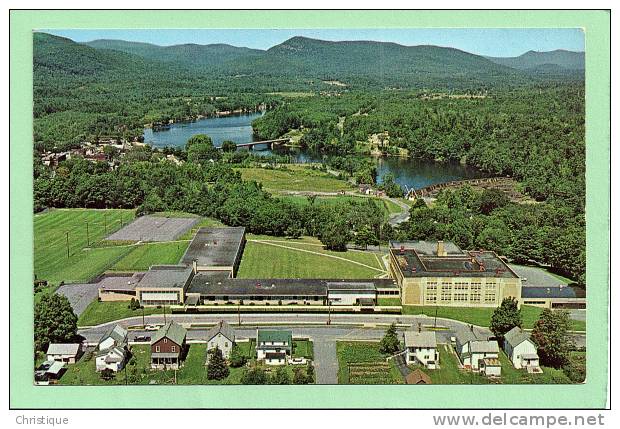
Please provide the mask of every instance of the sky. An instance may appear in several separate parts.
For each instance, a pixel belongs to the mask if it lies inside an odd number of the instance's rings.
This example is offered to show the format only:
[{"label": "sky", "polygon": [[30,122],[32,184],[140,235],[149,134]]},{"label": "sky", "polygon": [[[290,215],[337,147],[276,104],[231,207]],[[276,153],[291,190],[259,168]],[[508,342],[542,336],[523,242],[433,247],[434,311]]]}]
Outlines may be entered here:
[{"label": "sky", "polygon": [[204,44],[221,43],[258,49],[267,49],[294,36],[304,36],[318,39],[335,41],[350,40],[367,40],[393,42],[405,45],[435,45],[455,48],[481,55],[504,57],[518,56],[530,50],[545,51],[560,49],[575,51],[585,51],[584,32],[580,29],[563,28],[559,29],[469,29],[411,29],[406,29],[275,29],[271,30],[259,29],[143,29],[129,30],[125,29],[77,30],[41,30],[50,33],[69,38],[77,42],[84,42],[99,39],[117,39],[151,43],[164,46],[188,43]]}]

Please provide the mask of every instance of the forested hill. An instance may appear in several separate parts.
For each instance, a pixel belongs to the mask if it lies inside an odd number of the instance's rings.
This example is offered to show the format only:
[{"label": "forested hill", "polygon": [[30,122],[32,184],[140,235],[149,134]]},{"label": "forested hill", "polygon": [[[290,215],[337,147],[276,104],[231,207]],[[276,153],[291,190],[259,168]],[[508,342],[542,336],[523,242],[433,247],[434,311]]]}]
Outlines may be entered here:
[{"label": "forested hill", "polygon": [[543,66],[548,70],[553,66],[559,66],[560,69],[575,70],[583,71],[585,68],[585,53],[563,50],[556,50],[552,51],[544,52],[529,51],[517,57],[485,57],[489,60],[498,64],[522,70],[528,70],[540,68]]},{"label": "forested hill", "polygon": [[225,44],[211,44],[207,45],[189,44],[166,46],[162,46],[146,43],[118,40],[101,39],[83,43],[92,48],[114,50],[132,54],[148,59],[166,62],[172,62],[183,65],[187,67],[218,67],[231,61],[243,58],[251,58],[260,56],[265,52],[258,50],[242,47],[237,47]]}]

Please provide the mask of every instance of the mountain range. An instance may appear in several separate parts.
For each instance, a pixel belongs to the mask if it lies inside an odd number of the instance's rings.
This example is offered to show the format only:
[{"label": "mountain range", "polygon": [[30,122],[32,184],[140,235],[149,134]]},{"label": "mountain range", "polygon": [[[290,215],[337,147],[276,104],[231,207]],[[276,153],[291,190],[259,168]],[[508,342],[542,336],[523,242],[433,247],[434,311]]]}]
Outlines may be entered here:
[{"label": "mountain range", "polygon": [[484,57],[496,63],[521,70],[529,70],[541,68],[559,67],[568,70],[585,70],[585,53],[563,50],[554,50],[545,52],[529,51],[517,57]]}]

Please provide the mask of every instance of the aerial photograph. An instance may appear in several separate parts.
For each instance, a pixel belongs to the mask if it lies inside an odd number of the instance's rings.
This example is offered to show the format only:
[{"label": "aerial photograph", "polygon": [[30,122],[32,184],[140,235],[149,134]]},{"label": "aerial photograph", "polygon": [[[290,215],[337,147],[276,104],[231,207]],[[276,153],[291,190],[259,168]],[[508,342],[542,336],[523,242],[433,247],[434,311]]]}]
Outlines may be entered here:
[{"label": "aerial photograph", "polygon": [[124,385],[451,385],[580,384],[586,381],[586,254],[585,35],[579,28],[204,29],[39,29],[33,32],[33,271],[34,355],[24,356],[37,391],[65,386],[111,386],[111,392]]}]

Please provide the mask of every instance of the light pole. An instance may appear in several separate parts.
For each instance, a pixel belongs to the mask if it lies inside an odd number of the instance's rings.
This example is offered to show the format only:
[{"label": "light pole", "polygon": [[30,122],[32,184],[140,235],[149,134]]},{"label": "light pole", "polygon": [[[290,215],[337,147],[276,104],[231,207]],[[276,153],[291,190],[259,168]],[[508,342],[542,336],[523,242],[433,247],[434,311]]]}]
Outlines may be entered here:
[{"label": "light pole", "polygon": [[67,258],[69,258],[70,257],[69,252],[69,233],[67,230],[66,235],[66,242]]},{"label": "light pole", "polygon": [[89,247],[89,228],[88,221],[85,221],[86,225],[86,233],[87,243],[87,247]]}]

